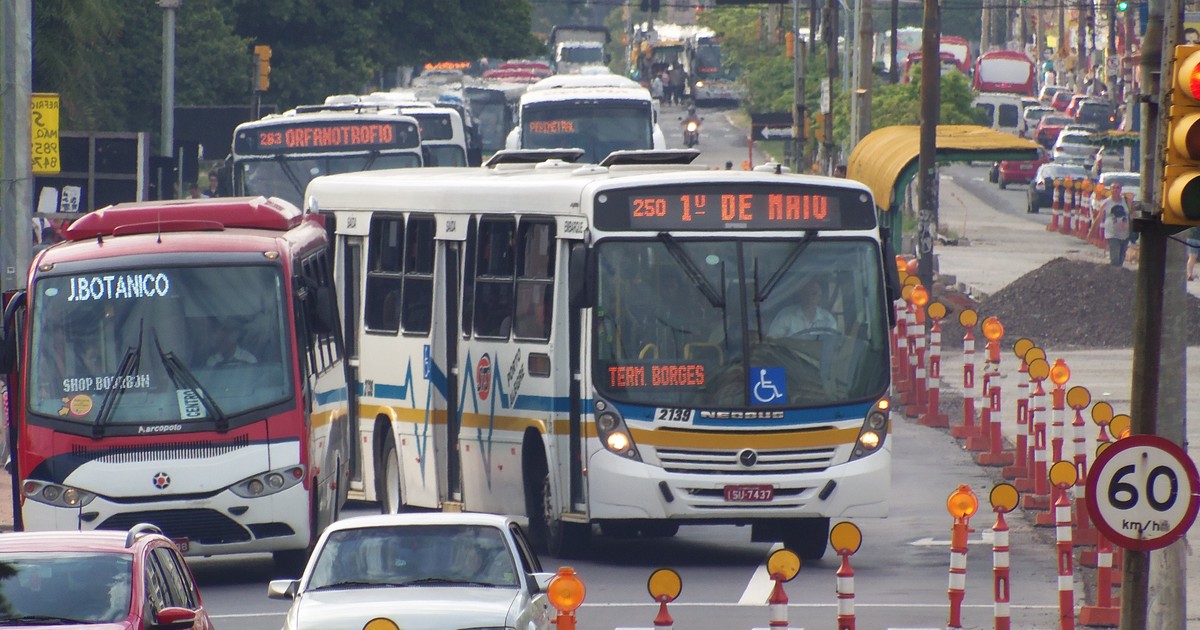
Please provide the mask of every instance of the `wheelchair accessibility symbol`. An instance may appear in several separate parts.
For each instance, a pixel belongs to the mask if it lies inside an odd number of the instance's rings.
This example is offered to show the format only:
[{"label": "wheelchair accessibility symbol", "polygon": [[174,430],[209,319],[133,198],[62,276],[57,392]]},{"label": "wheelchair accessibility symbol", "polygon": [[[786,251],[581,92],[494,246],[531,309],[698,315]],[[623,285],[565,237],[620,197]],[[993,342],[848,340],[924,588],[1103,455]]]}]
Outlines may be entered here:
[{"label": "wheelchair accessibility symbol", "polygon": [[786,389],[785,368],[752,368],[752,376],[751,374],[753,404],[780,404],[787,400]]}]

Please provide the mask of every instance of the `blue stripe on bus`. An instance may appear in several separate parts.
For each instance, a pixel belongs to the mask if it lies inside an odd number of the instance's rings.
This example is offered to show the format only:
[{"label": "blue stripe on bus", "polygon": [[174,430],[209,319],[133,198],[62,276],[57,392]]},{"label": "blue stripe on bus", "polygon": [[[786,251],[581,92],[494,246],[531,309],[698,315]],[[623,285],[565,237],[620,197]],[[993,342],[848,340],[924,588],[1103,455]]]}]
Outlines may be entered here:
[{"label": "blue stripe on bus", "polygon": [[319,405],[324,405],[337,402],[344,402],[348,401],[348,388],[344,387],[324,392],[315,392],[314,395],[315,402]]}]

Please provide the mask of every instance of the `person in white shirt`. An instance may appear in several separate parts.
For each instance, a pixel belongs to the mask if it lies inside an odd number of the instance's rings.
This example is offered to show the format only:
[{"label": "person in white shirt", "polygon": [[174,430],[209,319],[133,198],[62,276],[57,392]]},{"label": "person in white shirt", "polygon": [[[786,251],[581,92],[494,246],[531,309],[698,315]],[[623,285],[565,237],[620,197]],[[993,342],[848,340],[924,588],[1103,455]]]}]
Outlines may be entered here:
[{"label": "person in white shirt", "polygon": [[238,345],[235,334],[229,329],[218,326],[214,334],[217,351],[206,360],[206,367],[213,367],[219,365],[236,363],[257,364],[257,359],[253,354]]},{"label": "person in white shirt", "polygon": [[808,280],[801,290],[800,303],[783,308],[774,318],[768,328],[768,336],[778,338],[796,336],[809,330],[830,329],[837,330],[836,319],[829,311],[820,306],[823,300],[823,287],[818,280]]}]

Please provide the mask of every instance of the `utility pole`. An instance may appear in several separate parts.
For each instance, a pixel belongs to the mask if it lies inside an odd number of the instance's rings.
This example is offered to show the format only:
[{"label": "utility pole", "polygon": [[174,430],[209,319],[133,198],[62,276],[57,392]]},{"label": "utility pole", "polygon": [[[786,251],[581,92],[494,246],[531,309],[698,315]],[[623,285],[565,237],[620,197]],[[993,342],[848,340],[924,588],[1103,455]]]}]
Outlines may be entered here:
[{"label": "utility pole", "polygon": [[[182,0],[158,0],[158,6],[164,9],[163,26],[162,75],[162,108],[160,150],[160,156],[171,159],[174,155],[174,125],[175,75],[175,24],[176,10],[182,5]],[[168,181],[165,176],[160,184],[159,199],[172,199],[172,183],[181,183],[182,168]],[[177,192],[182,192],[182,185]]]},{"label": "utility pole", "polygon": [[987,52],[991,49],[991,34],[992,30],[991,23],[991,0],[982,0],[981,29],[980,53]]},{"label": "utility pole", "polygon": [[1086,11],[1085,0],[1079,0],[1078,5],[1077,30],[1077,62],[1076,81],[1075,88],[1077,93],[1082,92],[1090,69],[1089,56],[1087,46],[1085,11]]},{"label": "utility pole", "polygon": [[851,151],[860,139],[871,131],[871,101],[873,78],[873,44],[874,38],[872,4],[871,0],[858,0],[857,18],[859,25],[858,35],[859,39],[857,77],[854,101],[856,108],[854,121],[855,128],[850,140]]},{"label": "utility pole", "polygon": [[938,220],[938,183],[936,175],[936,142],[940,108],[940,63],[939,59],[940,37],[940,11],[937,0],[924,0],[924,15],[922,39],[922,62],[921,66],[920,107],[921,112],[918,172],[918,223],[916,239],[917,244],[918,276],[924,286],[931,287],[933,275],[933,250]]},{"label": "utility pole", "polygon": [[0,113],[0,161],[2,165],[0,172],[0,261],[2,268],[0,287],[6,292],[24,287],[31,257],[32,199],[32,111],[31,81],[32,21],[31,0],[0,0],[0,40],[5,43],[0,49]]},{"label": "utility pole", "polygon": [[[808,162],[804,154],[806,145],[805,129],[806,125],[805,86],[805,64],[804,60],[807,43],[799,40],[800,14],[801,0],[793,0],[792,43],[794,71],[793,122],[795,172],[807,172]],[[813,32],[810,24],[809,38],[811,41]]]},{"label": "utility pole", "polygon": [[[828,0],[826,6],[827,14],[824,31],[827,42],[827,73],[826,82],[832,95],[833,80],[838,74],[838,0]],[[824,140],[824,162],[822,166],[822,174],[828,174],[832,173],[832,165],[835,158],[833,136],[833,118],[832,111],[825,113],[823,126]]]},{"label": "utility pole", "polygon": [[891,84],[897,84],[899,81],[898,56],[897,50],[898,42],[898,14],[899,0],[892,0],[891,6],[890,25],[890,48],[889,71],[889,79]]},{"label": "utility pole", "polygon": [[[1139,253],[1134,300],[1132,384],[1130,413],[1132,434],[1159,435],[1160,387],[1164,357],[1162,357],[1163,311],[1166,283],[1167,247],[1169,234],[1174,231],[1160,222],[1162,203],[1160,180],[1161,145],[1165,141],[1166,125],[1160,120],[1168,103],[1172,82],[1161,77],[1171,77],[1172,57],[1162,54],[1178,42],[1182,27],[1182,8],[1178,0],[1150,0],[1147,7],[1149,20],[1141,52],[1141,84],[1144,97],[1141,107],[1142,194],[1150,213],[1140,213],[1134,224],[1140,228]],[[1141,630],[1148,627],[1148,598],[1150,578],[1150,554],[1146,551],[1127,549],[1123,555],[1120,625],[1121,630]],[[1179,579],[1181,565],[1172,579]],[[1164,4],[1170,9],[1164,13]]]}]

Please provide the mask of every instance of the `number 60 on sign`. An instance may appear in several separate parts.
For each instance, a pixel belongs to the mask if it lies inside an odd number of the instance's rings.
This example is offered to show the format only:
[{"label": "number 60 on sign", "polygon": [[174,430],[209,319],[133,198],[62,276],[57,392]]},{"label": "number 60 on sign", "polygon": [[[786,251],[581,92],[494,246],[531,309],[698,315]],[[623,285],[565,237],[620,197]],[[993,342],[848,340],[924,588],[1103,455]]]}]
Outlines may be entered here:
[{"label": "number 60 on sign", "polygon": [[1119,440],[1100,453],[1088,474],[1086,491],[1088,509],[1101,533],[1116,545],[1128,549],[1146,551],[1165,547],[1184,535],[1195,519],[1200,504],[1197,500],[1200,484],[1196,467],[1183,449],[1167,439],[1155,436],[1138,435]]}]

